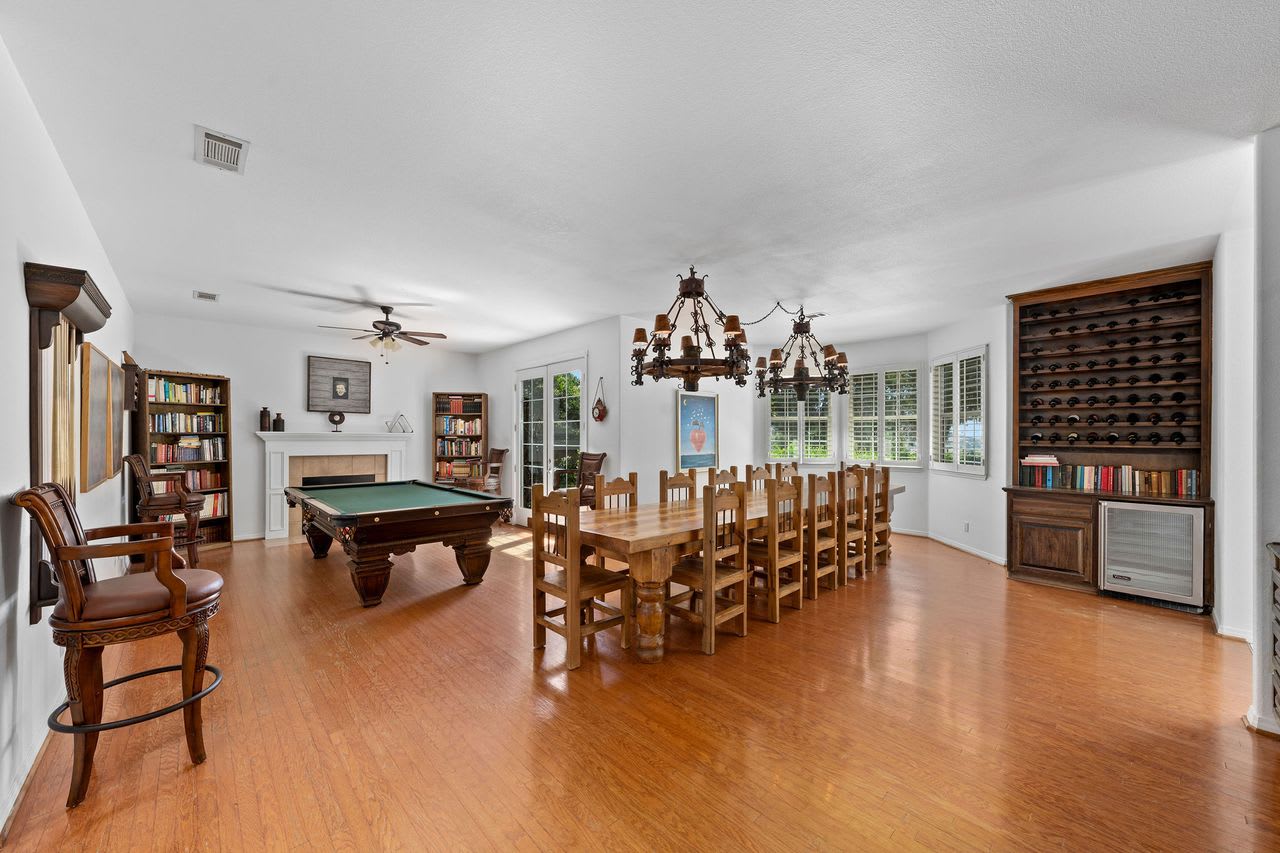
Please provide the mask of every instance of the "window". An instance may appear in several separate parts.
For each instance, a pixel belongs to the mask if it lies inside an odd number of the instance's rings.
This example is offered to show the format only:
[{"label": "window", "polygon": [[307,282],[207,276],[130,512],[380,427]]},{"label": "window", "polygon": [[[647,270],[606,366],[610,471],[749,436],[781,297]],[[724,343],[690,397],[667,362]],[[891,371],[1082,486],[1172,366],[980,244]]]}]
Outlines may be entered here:
[{"label": "window", "polygon": [[773,460],[794,460],[798,462],[829,462],[834,456],[832,444],[832,415],[829,393],[823,389],[810,390],[803,402],[799,401],[793,388],[785,387],[782,392],[769,395],[769,438],[768,457]]},{"label": "window", "polygon": [[932,434],[931,439],[931,468],[985,476],[985,368],[986,346],[948,355],[934,360],[931,365]]},{"label": "window", "polygon": [[852,373],[850,377],[846,430],[846,457],[854,462],[902,465],[919,465],[919,368],[911,367]]}]

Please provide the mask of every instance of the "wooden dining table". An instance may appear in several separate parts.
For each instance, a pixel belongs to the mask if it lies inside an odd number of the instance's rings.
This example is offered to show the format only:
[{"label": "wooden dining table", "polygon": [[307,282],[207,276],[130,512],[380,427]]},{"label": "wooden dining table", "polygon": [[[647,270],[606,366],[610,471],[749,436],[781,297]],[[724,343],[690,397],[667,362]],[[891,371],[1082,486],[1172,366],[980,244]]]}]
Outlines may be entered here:
[{"label": "wooden dining table", "polygon": [[[672,574],[673,566],[681,556],[699,551],[703,538],[703,510],[699,501],[675,501],[666,503],[639,504],[632,508],[582,509],[579,528],[582,544],[625,557],[635,586],[636,602],[636,654],[642,662],[655,663],[662,661],[664,651],[664,589]],[[760,529],[767,524],[768,502],[763,490],[747,494],[747,531]],[[891,487],[890,498],[905,491],[905,486]]]}]

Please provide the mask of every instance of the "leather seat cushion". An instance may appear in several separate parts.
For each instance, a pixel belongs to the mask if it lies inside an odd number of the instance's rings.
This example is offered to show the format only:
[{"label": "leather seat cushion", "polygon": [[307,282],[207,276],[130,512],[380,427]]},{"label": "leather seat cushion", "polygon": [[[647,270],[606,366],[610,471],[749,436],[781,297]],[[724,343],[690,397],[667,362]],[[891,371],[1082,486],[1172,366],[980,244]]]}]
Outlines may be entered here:
[{"label": "leather seat cushion", "polygon": [[189,508],[196,512],[205,504],[205,497],[202,493],[188,494],[185,502],[180,500],[181,496],[176,493],[165,493],[154,497],[139,507],[148,511],[179,511],[180,507]]},{"label": "leather seat cushion", "polygon": [[[169,593],[150,570],[95,582],[84,587],[86,601],[82,616],[83,620],[105,620],[145,614],[169,609]],[[223,577],[216,572],[198,569],[175,570],[174,575],[186,583],[186,599],[188,603],[199,601],[219,592],[223,585]],[[55,619],[66,619],[65,602],[60,599],[52,611]]]}]

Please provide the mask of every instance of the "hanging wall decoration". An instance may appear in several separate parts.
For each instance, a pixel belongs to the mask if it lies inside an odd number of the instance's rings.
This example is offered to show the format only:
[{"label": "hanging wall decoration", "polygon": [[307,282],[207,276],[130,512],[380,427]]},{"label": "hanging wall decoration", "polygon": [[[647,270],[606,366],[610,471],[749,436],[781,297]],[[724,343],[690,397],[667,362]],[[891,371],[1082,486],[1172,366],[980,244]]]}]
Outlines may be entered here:
[{"label": "hanging wall decoration", "polygon": [[599,422],[603,422],[607,416],[608,410],[603,398],[603,377],[600,377],[597,384],[595,401],[591,409],[591,414],[594,421]]}]

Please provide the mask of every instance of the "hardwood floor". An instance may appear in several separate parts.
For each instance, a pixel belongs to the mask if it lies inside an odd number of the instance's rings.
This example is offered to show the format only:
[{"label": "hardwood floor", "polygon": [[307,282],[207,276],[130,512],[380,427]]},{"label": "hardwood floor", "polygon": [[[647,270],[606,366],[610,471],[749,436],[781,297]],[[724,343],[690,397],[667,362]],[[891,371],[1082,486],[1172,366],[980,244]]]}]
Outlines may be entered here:
[{"label": "hardwood floor", "polygon": [[[785,613],[779,626],[752,619],[748,638],[723,637],[713,658],[700,654],[697,629],[673,621],[663,664],[644,666],[619,650],[617,632],[604,633],[577,672],[566,673],[558,636],[538,655],[531,647],[529,541],[525,532],[504,527],[483,585],[463,587],[450,549],[430,545],[399,559],[381,607],[358,608],[341,554],[315,562],[304,544],[244,543],[205,555],[202,563],[227,575],[222,613],[212,621],[210,661],[224,667],[226,680],[204,705],[208,763],[193,768],[186,757],[180,714],[103,735],[87,800],[72,812],[63,809],[71,765],[69,737],[56,735],[36,770],[7,842],[14,850],[347,849],[1064,849],[1255,850],[1280,848],[1280,742],[1249,735],[1239,721],[1249,695],[1249,648],[1214,636],[1206,621],[1160,609],[1006,580],[1001,568],[935,543],[899,535],[889,568]],[[177,677],[116,687],[107,697],[109,720],[172,701]],[[157,640],[108,651],[108,676],[179,660],[178,642]]]}]

